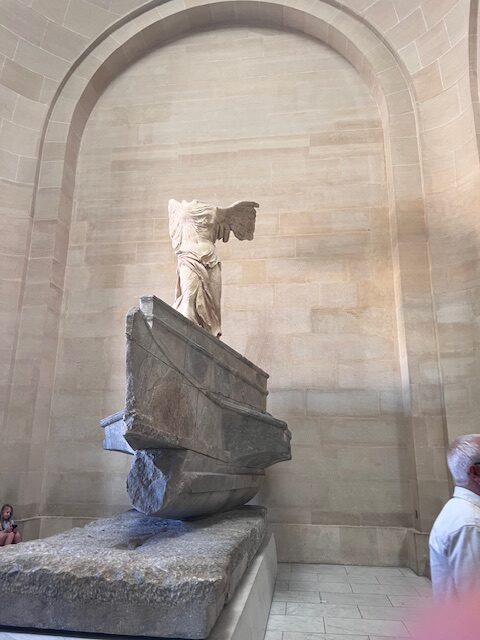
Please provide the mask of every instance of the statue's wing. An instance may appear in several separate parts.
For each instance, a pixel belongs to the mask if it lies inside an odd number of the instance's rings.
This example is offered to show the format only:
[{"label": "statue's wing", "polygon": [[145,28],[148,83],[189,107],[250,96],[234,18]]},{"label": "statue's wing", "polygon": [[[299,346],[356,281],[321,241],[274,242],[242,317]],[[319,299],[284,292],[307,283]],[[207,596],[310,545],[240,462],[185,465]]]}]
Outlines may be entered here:
[{"label": "statue's wing", "polygon": [[217,239],[221,239],[226,243],[229,239],[231,230],[237,239],[242,240],[252,240],[255,228],[256,210],[259,206],[258,203],[250,201],[239,201],[226,208],[217,208],[217,222],[218,226],[217,235]]}]

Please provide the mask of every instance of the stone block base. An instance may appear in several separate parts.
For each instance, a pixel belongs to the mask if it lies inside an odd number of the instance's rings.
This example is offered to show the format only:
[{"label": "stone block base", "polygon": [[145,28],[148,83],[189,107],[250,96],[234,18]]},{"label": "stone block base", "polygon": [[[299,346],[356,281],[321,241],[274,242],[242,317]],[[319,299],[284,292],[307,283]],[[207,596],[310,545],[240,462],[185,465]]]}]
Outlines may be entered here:
[{"label": "stone block base", "polygon": [[98,520],[81,529],[76,529],[45,539],[5,548],[0,551],[0,625],[32,628],[157,637],[202,639],[208,637],[225,604],[230,601],[247,568],[265,539],[265,510],[258,507],[244,507],[226,513],[191,522],[171,521],[145,516],[135,511],[130,511],[108,519]]},{"label": "stone block base", "polygon": [[209,637],[208,640],[260,640],[264,637],[271,606],[277,572],[277,557],[274,537],[271,532],[267,537],[267,542],[260,550],[251,565],[246,571],[238,588],[229,604],[225,607]]}]

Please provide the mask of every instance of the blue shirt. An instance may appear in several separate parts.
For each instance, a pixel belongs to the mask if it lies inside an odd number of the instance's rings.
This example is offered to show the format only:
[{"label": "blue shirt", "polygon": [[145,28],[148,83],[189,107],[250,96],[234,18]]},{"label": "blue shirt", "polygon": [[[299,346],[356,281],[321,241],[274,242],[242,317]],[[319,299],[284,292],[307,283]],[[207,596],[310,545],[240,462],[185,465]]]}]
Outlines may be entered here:
[{"label": "blue shirt", "polygon": [[431,573],[433,593],[436,598],[452,598],[471,591],[472,588],[480,589],[480,496],[465,488],[456,487],[453,496],[445,505],[434,523],[429,540]]}]

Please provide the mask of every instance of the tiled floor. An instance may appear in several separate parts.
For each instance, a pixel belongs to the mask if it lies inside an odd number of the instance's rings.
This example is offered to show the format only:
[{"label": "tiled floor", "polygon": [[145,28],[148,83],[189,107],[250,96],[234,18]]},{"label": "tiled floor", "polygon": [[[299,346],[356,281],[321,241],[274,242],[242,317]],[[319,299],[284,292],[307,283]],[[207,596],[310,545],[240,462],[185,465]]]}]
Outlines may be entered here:
[{"label": "tiled floor", "polygon": [[428,603],[431,592],[430,583],[426,578],[416,576],[415,572],[405,568],[369,567],[331,565],[294,564],[279,564],[278,577],[265,640],[384,640],[410,637],[409,631],[417,609]]}]

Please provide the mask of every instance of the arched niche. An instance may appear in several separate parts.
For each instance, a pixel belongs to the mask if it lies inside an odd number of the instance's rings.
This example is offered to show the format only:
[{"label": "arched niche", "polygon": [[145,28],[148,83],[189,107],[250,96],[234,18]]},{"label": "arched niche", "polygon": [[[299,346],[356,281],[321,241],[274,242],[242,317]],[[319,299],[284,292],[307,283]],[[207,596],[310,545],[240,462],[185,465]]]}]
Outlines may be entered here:
[{"label": "arched niche", "polygon": [[[438,374],[438,356],[435,343],[430,344],[428,354],[417,334],[428,327],[431,334],[434,323],[427,240],[424,218],[422,176],[418,149],[417,118],[407,75],[399,59],[371,26],[332,3],[295,0],[284,2],[229,1],[221,2],[187,2],[172,0],[136,14],[100,39],[73,68],[56,95],[43,136],[36,189],[32,243],[42,228],[36,229],[35,222],[48,219],[55,229],[54,253],[49,277],[55,280],[55,296],[62,288],[67,249],[67,242],[78,151],[84,126],[101,92],[127,66],[150,50],[192,31],[228,24],[254,24],[299,31],[326,43],[351,63],[368,85],[378,105],[383,121],[387,169],[398,335],[403,391],[403,411],[410,421],[412,460],[416,463],[418,453],[424,447],[423,436],[427,422],[435,414],[437,431],[443,431],[443,412],[441,399],[433,405],[424,396],[440,397],[439,381],[434,372],[426,385],[418,372],[419,361],[427,356],[434,361]],[[416,527],[426,531],[448,489],[446,482],[441,478],[434,485],[416,474]],[[412,261],[412,251],[422,259]]]}]

